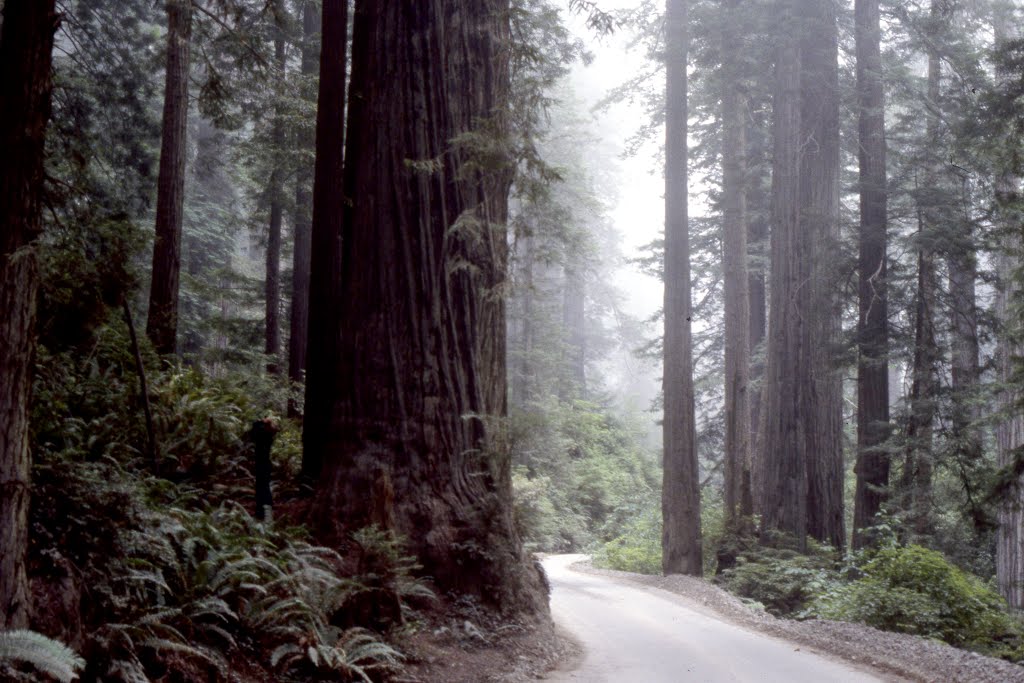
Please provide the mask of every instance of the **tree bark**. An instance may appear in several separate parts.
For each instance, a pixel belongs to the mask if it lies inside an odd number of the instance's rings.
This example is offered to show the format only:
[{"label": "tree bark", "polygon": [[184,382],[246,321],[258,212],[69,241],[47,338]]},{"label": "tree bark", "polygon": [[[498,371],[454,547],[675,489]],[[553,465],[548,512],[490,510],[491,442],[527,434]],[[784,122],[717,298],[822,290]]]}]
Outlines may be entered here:
[{"label": "tree bark", "polygon": [[283,88],[286,75],[285,52],[285,36],[286,10],[284,0],[276,0],[274,7],[275,23],[275,56],[274,65],[277,81],[276,99],[271,139],[272,170],[268,185],[270,208],[265,276],[265,353],[268,357],[268,372],[274,374],[278,373],[281,338],[279,317],[281,292],[280,273],[280,258],[282,239],[284,157],[285,133],[281,99],[284,95]]},{"label": "tree bark", "polygon": [[[1011,208],[1020,201],[1021,185],[1019,165],[1005,159],[996,182],[996,199],[1001,211],[997,216],[1001,228],[1017,236],[1006,244],[996,263],[1001,286],[997,292],[996,311],[1003,328],[997,355],[999,378],[1005,388],[999,398],[1000,407],[1008,413],[996,426],[997,464],[1000,469],[1012,469],[1019,458],[1019,450],[1024,444],[1024,416],[1021,391],[1014,386],[1016,366],[1024,355],[1024,347],[1014,335],[1020,333],[1021,323],[1019,305],[1013,305],[1020,297],[1020,266],[1024,248],[1019,236],[1020,212]],[[1018,473],[1011,478],[1010,485],[999,503],[996,542],[996,581],[1000,592],[1014,610],[1024,610],[1024,474]],[[1013,6],[999,4],[994,14],[993,24],[996,46],[1021,36]],[[1004,83],[1014,76],[1000,69],[996,74],[998,82]]]},{"label": "tree bark", "polygon": [[323,0],[319,92],[317,115],[309,290],[309,314],[303,443],[302,476],[312,485],[318,480],[329,443],[334,400],[337,394],[337,367],[340,362],[351,363],[351,358],[339,358],[338,351],[342,331],[340,319],[342,238],[345,210],[345,196],[343,192],[344,133],[345,128],[348,14],[348,0]]},{"label": "tree bark", "polygon": [[346,218],[343,226],[339,312],[344,334],[335,337],[336,383],[322,450],[324,467],[312,514],[322,534],[331,538],[370,524],[402,534],[440,590],[474,596],[506,612],[547,613],[540,575],[525,557],[512,518],[511,465],[505,439],[506,392],[504,279],[507,261],[506,220],[513,166],[507,152],[510,42],[507,0],[423,0],[393,4],[362,0],[356,4],[345,177]]},{"label": "tree bark", "polygon": [[168,27],[166,68],[161,149],[159,169],[155,237],[152,264],[152,279],[146,332],[159,354],[174,354],[176,349],[182,223],[185,179],[191,20],[192,9],[191,0],[167,0]]},{"label": "tree bark", "polygon": [[841,334],[840,284],[835,275],[839,240],[839,197],[840,165],[838,61],[838,30],[834,3],[817,0],[802,0],[801,83],[800,229],[809,248],[810,300],[805,299],[804,348],[809,349],[809,368],[803,377],[809,391],[803,394],[801,427],[806,443],[808,497],[807,530],[809,535],[836,548],[845,546],[843,487],[844,477],[842,439],[842,392],[841,375],[835,361]]},{"label": "tree bark", "polygon": [[855,29],[859,132],[860,214],[858,276],[859,313],[858,336],[857,454],[853,542],[854,549],[863,547],[869,540],[862,531],[871,526],[888,496],[890,462],[884,446],[890,435],[888,364],[887,226],[886,154],[879,4],[878,0],[857,0],[855,6]]},{"label": "tree bark", "polygon": [[740,56],[735,47],[741,43],[737,30],[739,0],[723,0],[721,41],[723,60],[722,68],[723,82],[721,109],[723,124],[723,244],[725,348],[725,510],[727,527],[734,528],[740,519],[752,515],[751,477],[750,352],[750,300],[747,246],[745,105],[741,92]]},{"label": "tree bark", "polygon": [[803,432],[805,396],[809,388],[809,362],[804,325],[809,296],[806,241],[801,233],[799,202],[800,194],[801,101],[800,96],[800,40],[796,0],[780,0],[780,11],[782,28],[776,63],[776,89],[773,100],[775,140],[772,173],[773,221],[771,236],[771,279],[769,333],[767,344],[763,411],[761,415],[762,535],[765,541],[772,542],[772,532],[781,532],[792,536],[799,549],[806,547],[807,519],[807,452]]},{"label": "tree bark", "polygon": [[[296,174],[293,255],[292,290],[289,343],[289,379],[297,384],[304,380],[308,339],[311,247],[313,164],[302,158],[299,163]],[[319,15],[315,1],[307,0],[303,5],[303,36],[301,61],[302,97],[315,105],[316,95],[310,82],[317,72],[319,57],[319,45],[316,35],[320,30]],[[315,127],[301,127],[296,137],[296,145],[301,154],[313,154],[315,142]],[[296,401],[289,401],[289,417],[299,416],[299,408]]]},{"label": "tree bark", "polygon": [[28,628],[31,606],[26,567],[31,466],[29,406],[36,341],[35,321],[39,276],[34,244],[42,229],[41,206],[45,136],[51,108],[51,64],[56,18],[53,0],[6,0],[3,9],[3,30],[0,39],[0,162],[0,346],[0,630]]},{"label": "tree bark", "polygon": [[663,515],[662,566],[664,574],[702,575],[702,563],[699,472],[695,436],[695,418],[691,324],[691,297],[688,224],[687,74],[688,46],[688,0],[666,0],[666,124],[664,302],[664,359],[663,382],[664,406],[663,433],[664,446],[662,508]]}]

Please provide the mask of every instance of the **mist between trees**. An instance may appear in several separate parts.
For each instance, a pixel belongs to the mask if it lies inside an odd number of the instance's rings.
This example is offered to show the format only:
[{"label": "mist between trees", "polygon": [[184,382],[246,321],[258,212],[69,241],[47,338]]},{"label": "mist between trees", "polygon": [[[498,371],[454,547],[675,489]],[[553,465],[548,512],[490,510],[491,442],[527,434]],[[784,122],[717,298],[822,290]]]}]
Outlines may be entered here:
[{"label": "mist between trees", "polygon": [[[607,568],[702,575],[779,615],[850,620],[924,635],[1016,661],[1022,658],[1024,583],[1021,202],[1024,66],[1020,3],[1009,0],[677,0],[612,3],[544,0],[270,0],[5,0],[0,35],[0,658],[0,674],[31,680],[34,665],[62,680],[259,680],[387,680],[412,664],[401,654],[417,624],[549,627],[548,588],[531,552],[587,552]],[[624,220],[624,166],[647,157],[665,206]],[[620,49],[639,67],[596,93],[579,75]],[[632,310],[627,271],[659,278],[664,296],[654,317]],[[256,508],[253,445],[271,443],[272,506],[264,486]],[[653,239],[640,253],[623,248],[622,233],[647,230]],[[626,111],[636,124],[610,130],[608,113]]]}]

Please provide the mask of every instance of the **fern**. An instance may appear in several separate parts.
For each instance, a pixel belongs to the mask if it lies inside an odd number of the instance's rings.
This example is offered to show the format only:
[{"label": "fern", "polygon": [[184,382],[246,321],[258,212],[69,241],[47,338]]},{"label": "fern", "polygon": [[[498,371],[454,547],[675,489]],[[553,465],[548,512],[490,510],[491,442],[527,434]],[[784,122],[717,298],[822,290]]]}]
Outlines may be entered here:
[{"label": "fern", "polygon": [[0,631],[0,660],[11,660],[29,663],[37,669],[63,682],[72,681],[78,677],[78,673],[85,665],[85,661],[73,650],[62,643],[30,630]]}]

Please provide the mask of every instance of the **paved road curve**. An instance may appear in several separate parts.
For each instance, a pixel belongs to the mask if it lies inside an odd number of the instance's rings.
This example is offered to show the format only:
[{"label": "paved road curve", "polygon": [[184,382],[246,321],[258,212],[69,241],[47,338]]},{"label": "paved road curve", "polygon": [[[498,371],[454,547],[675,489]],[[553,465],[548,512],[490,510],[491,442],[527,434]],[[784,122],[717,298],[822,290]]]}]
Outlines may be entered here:
[{"label": "paved road curve", "polygon": [[551,556],[543,562],[552,586],[551,607],[555,623],[572,634],[584,648],[583,659],[574,671],[553,672],[546,680],[559,683],[663,683],[692,682],[812,683],[865,682],[882,680],[851,666],[801,649],[797,645],[727,623],[699,610],[686,598],[660,589],[621,582],[611,578],[572,571],[568,566],[584,557],[580,555]]}]

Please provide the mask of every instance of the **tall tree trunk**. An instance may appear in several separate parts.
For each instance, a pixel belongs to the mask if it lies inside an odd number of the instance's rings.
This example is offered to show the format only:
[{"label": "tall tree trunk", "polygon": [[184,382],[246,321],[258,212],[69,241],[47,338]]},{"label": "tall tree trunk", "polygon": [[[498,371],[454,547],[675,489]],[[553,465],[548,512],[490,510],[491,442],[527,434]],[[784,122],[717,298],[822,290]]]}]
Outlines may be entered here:
[{"label": "tall tree trunk", "polygon": [[280,257],[282,241],[283,195],[283,181],[285,172],[283,159],[285,142],[284,115],[282,102],[285,77],[285,37],[286,11],[284,0],[276,0],[274,7],[275,23],[275,58],[276,84],[274,120],[272,125],[271,142],[272,148],[270,152],[273,166],[268,185],[270,211],[266,257],[265,288],[265,353],[269,359],[267,371],[274,373],[278,372],[281,341],[279,316],[281,292],[280,273]]},{"label": "tall tree trunk", "polygon": [[546,613],[546,600],[538,572],[526,558],[512,520],[511,461],[505,443],[506,388],[504,279],[507,261],[506,220],[513,165],[506,152],[510,33],[508,0],[424,0],[396,3],[362,0],[356,5],[345,185],[347,217],[343,224],[340,317],[345,334],[335,337],[336,383],[323,450],[324,468],[312,515],[327,538],[371,524],[402,534],[440,590],[473,595],[505,611]]},{"label": "tall tree trunk", "polygon": [[845,545],[843,489],[844,477],[842,438],[842,377],[834,361],[841,336],[841,304],[838,297],[840,284],[835,275],[839,236],[840,142],[839,137],[838,34],[835,5],[821,0],[802,0],[801,79],[801,138],[803,142],[800,160],[800,229],[809,248],[810,300],[803,300],[811,307],[804,311],[804,347],[809,349],[809,392],[803,393],[802,428],[806,441],[808,498],[807,531],[811,537],[840,549]]},{"label": "tall tree trunk", "polygon": [[42,230],[41,209],[45,134],[51,107],[51,63],[56,19],[53,0],[6,0],[3,9],[3,29],[0,38],[0,160],[0,344],[0,630],[28,628],[31,606],[26,569],[31,462],[29,443],[29,405],[36,341],[35,318],[39,278],[34,242]]},{"label": "tall tree trunk", "polygon": [[[300,161],[296,173],[293,254],[292,291],[289,343],[289,379],[296,384],[303,382],[306,366],[306,358],[308,338],[310,265],[311,249],[313,164],[303,157]],[[316,94],[311,82],[317,72],[319,57],[319,42],[316,36],[321,28],[316,3],[311,0],[306,0],[303,5],[303,34],[301,64],[301,85],[303,98],[315,106]],[[312,155],[315,143],[315,127],[302,125],[296,136],[296,146],[300,153]],[[297,417],[300,411],[296,401],[289,401],[288,413],[292,417]]]},{"label": "tall tree trunk", "polygon": [[[937,407],[939,354],[935,332],[937,282],[934,244],[936,231],[940,218],[938,207],[941,201],[938,186],[940,182],[938,162],[930,158],[926,163],[924,186],[919,192],[918,203],[919,228],[918,241],[918,278],[915,325],[915,347],[910,407],[911,413],[908,429],[908,452],[903,477],[913,528],[918,535],[928,535],[933,529],[932,479],[933,475],[933,425]],[[933,40],[928,55],[927,96],[929,109],[926,127],[926,140],[933,144],[938,140],[941,67],[938,53]],[[940,0],[932,0],[931,11],[933,38],[938,36],[937,23],[941,17]]]},{"label": "tall tree trunk", "polygon": [[[763,500],[763,477],[761,416],[764,399],[763,377],[765,370],[763,345],[767,335],[767,294],[765,265],[769,255],[770,198],[757,179],[746,187],[748,264],[750,371],[750,386],[754,388],[748,391],[750,413],[751,493],[754,513],[760,514],[759,506]],[[764,161],[767,157],[766,150],[752,147],[754,133],[760,138],[766,137],[767,130],[758,130],[758,123],[747,121],[745,127],[748,156],[748,168],[754,165],[749,162]],[[757,154],[756,161],[750,154]]]},{"label": "tall tree trunk", "polygon": [[800,194],[800,150],[801,144],[800,55],[796,0],[780,0],[780,25],[783,29],[777,52],[774,103],[774,150],[772,175],[773,219],[771,238],[771,276],[769,334],[767,344],[763,411],[761,415],[762,535],[769,542],[774,531],[791,535],[799,548],[805,547],[807,524],[807,456],[802,424],[808,418],[802,413],[809,382],[809,362],[804,323],[809,293],[805,284],[809,276],[807,262],[806,241],[801,233],[799,204]]},{"label": "tall tree trunk", "polygon": [[190,0],[167,0],[168,28],[165,84],[161,149],[159,168],[155,237],[152,262],[152,279],[146,332],[159,354],[174,354],[176,347],[183,206],[185,182],[189,68],[192,6]]},{"label": "tall tree trunk", "polygon": [[[1021,219],[1019,208],[1014,210],[1021,200],[1020,161],[1012,158],[1003,162],[996,186],[1000,226],[1016,238],[1008,241],[998,259],[998,271],[1001,283],[996,302],[997,313],[1004,328],[1000,340],[997,359],[999,376],[1006,389],[1000,397],[1000,407],[1007,411],[1007,416],[998,423],[996,431],[998,467],[1011,469],[1019,458],[1019,450],[1024,444],[1024,413],[1021,409],[1022,396],[1019,389],[1014,389],[1014,379],[1020,381],[1014,370],[1024,353],[1018,336],[1022,325],[1020,307],[1012,305],[1020,295],[1019,275],[1024,248],[1019,235]],[[996,580],[1000,592],[1015,610],[1024,610],[1024,474],[1016,474],[999,504],[996,543]],[[997,5],[993,23],[997,47],[1012,39],[1020,38],[1019,22],[1011,5],[1002,3]],[[1006,83],[1013,75],[1000,70],[996,74],[999,82]]]},{"label": "tall tree trunk", "polygon": [[745,103],[741,94],[740,56],[735,49],[741,42],[737,29],[739,0],[722,0],[722,31],[721,35],[723,88],[721,102],[723,126],[723,251],[725,326],[725,489],[726,525],[734,529],[740,518],[752,516],[751,477],[750,352],[750,301],[747,247]]},{"label": "tall tree trunk", "polygon": [[338,314],[341,297],[341,264],[345,201],[343,176],[346,90],[348,16],[348,0],[324,0],[322,9],[320,71],[317,117],[309,289],[309,314],[303,445],[302,477],[312,484],[317,481],[322,469],[330,438],[334,400],[337,393],[337,365],[354,361],[350,358],[340,358],[338,350],[342,329]]},{"label": "tall tree trunk", "polygon": [[563,376],[560,382],[560,397],[563,401],[586,398],[586,384],[585,287],[583,276],[578,264],[570,264],[565,269],[564,280],[563,307],[562,305],[565,355]]},{"label": "tall tree trunk", "polygon": [[859,317],[858,334],[857,454],[853,542],[854,549],[862,547],[870,540],[861,532],[872,525],[888,495],[890,462],[884,446],[890,434],[888,372],[887,217],[886,156],[879,0],[856,0],[855,11],[856,64],[859,117],[860,221],[858,270]]},{"label": "tall tree trunk", "polygon": [[664,359],[663,382],[664,404],[663,435],[664,444],[662,510],[663,514],[662,567],[665,574],[681,573],[700,576],[702,572],[699,472],[695,436],[695,416],[691,327],[691,297],[688,224],[687,73],[688,47],[688,0],[667,0],[666,27],[666,126],[664,300]]}]

